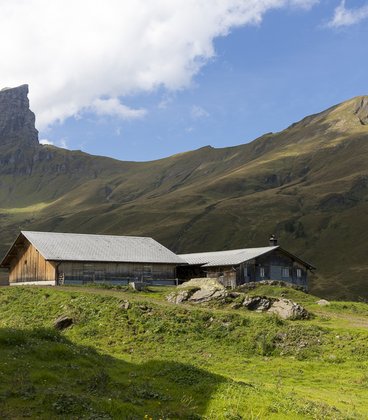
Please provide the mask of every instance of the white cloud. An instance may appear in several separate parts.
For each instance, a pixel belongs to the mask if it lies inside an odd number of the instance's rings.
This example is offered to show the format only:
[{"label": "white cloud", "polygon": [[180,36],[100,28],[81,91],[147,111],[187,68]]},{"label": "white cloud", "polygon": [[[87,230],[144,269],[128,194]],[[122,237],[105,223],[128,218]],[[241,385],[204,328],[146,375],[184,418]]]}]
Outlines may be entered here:
[{"label": "white cloud", "polygon": [[40,144],[45,145],[53,145],[55,144],[51,141],[47,139],[40,139],[39,142]]},{"label": "white cloud", "polygon": [[146,114],[146,110],[142,109],[133,109],[128,107],[120,102],[118,98],[111,98],[109,99],[95,99],[92,103],[92,105],[87,108],[96,114],[101,116],[106,115],[115,116],[123,119],[129,119],[142,118]]},{"label": "white cloud", "polygon": [[[136,0],[132,1],[110,0],[101,1],[95,0],[0,0],[0,55],[2,59],[0,69],[0,82],[2,86],[14,86],[25,83],[29,83],[31,105],[37,116],[37,126],[41,129],[54,122],[78,114],[84,109],[91,107],[96,111],[109,108],[112,112],[125,118],[136,117],[136,110],[130,110],[120,103],[117,98],[141,92],[149,92],[159,87],[172,91],[187,87],[194,76],[206,62],[215,56],[213,40],[217,37],[227,35],[232,28],[248,24],[259,24],[266,11],[277,8],[296,7],[309,8],[319,0]],[[107,102],[100,102],[102,97],[109,98]]]},{"label": "white cloud", "polygon": [[199,119],[209,117],[210,115],[205,109],[199,106],[195,105],[191,107],[191,117],[194,119]]},{"label": "white cloud", "polygon": [[337,28],[338,27],[346,26],[350,26],[358,23],[363,20],[368,18],[368,4],[365,5],[358,8],[352,9],[347,9],[345,5],[345,1],[343,0],[337,8],[335,9],[333,19],[329,22],[328,26]]},{"label": "white cloud", "polygon": [[64,138],[63,138],[59,141],[58,146],[65,149],[69,148],[68,147],[67,140]]}]

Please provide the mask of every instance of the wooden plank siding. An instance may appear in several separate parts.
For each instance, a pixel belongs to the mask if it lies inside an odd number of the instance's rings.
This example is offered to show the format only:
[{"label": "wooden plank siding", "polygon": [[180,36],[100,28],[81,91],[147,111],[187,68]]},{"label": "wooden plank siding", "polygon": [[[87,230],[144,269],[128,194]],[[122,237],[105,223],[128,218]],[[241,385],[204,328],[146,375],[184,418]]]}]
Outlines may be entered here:
[{"label": "wooden plank siding", "polygon": [[56,277],[55,263],[46,261],[35,247],[27,241],[17,248],[17,254],[19,255],[13,257],[9,270],[9,283],[22,282],[45,281],[55,281]]},{"label": "wooden plank siding", "polygon": [[36,248],[31,243],[25,243],[16,250],[18,255],[13,257],[9,271],[9,283],[48,281],[60,280],[66,284],[81,284],[93,282],[100,282],[125,283],[136,280],[149,282],[151,281],[156,282],[162,280],[164,285],[170,279],[174,285],[176,277],[176,265],[168,264],[122,263],[94,262],[68,262],[62,262],[46,261]]},{"label": "wooden plank siding", "polygon": [[125,284],[131,281],[139,281],[152,282],[156,283],[162,280],[164,285],[166,281],[171,280],[173,284],[176,277],[176,265],[171,264],[149,263],[121,263],[73,261],[65,261],[58,264],[58,277],[63,280],[65,284],[75,284],[95,282],[104,282]]}]

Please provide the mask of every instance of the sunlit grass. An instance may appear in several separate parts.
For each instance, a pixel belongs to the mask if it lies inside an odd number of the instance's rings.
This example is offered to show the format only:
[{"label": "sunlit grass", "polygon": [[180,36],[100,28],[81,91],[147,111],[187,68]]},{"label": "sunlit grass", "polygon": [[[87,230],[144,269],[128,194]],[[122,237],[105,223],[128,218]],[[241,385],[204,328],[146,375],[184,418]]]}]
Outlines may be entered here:
[{"label": "sunlit grass", "polygon": [[[77,417],[89,410],[92,418],[127,418],[240,419],[363,419],[368,411],[367,369],[368,345],[368,330],[341,321],[341,315],[350,319],[365,316],[367,304],[333,303],[327,307],[320,307],[315,303],[318,298],[287,288],[260,287],[258,293],[285,297],[301,301],[314,315],[310,321],[283,321],[274,316],[233,309],[226,305],[218,308],[168,304],[165,299],[167,288],[155,288],[144,293],[113,289],[72,287],[59,289],[29,287],[0,289],[0,403],[0,417],[63,418]],[[59,335],[52,328],[54,318],[66,313],[74,318],[76,324]],[[131,303],[128,310],[122,305],[127,299]]]}]

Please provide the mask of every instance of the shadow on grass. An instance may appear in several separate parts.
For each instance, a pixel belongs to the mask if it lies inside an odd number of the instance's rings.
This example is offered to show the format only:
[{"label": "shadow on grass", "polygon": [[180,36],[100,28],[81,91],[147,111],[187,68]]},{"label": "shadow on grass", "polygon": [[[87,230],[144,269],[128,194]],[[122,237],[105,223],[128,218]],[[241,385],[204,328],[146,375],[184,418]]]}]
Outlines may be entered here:
[{"label": "shadow on grass", "polygon": [[88,347],[77,345],[52,329],[19,330],[15,329],[0,329],[0,418],[77,418],[104,419],[117,418],[122,419],[163,418],[172,418],[199,419],[204,414],[211,395],[225,379],[188,364],[153,360],[140,364],[131,363],[109,356],[103,355]]}]

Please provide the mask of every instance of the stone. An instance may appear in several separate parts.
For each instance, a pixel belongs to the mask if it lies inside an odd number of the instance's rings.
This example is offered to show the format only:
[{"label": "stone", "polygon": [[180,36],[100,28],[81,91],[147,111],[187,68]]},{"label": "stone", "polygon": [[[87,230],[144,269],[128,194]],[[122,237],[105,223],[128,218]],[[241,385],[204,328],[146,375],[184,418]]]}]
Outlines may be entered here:
[{"label": "stone", "polygon": [[189,299],[190,301],[198,303],[207,301],[211,300],[212,295],[215,293],[216,289],[204,288],[205,289],[200,289],[195,292]]},{"label": "stone", "polygon": [[58,330],[63,330],[67,328],[73,324],[74,322],[72,318],[68,316],[61,316],[55,320],[54,323],[54,328],[56,328]]},{"label": "stone", "polygon": [[297,320],[298,319],[309,319],[309,312],[305,308],[298,304],[288,299],[280,298],[282,299],[275,299],[272,303],[271,307],[268,310],[269,313],[277,314],[280,318],[285,319]]},{"label": "stone", "polygon": [[195,288],[206,289],[204,288],[215,289],[219,289],[224,290],[225,288],[218,280],[217,278],[195,278],[190,280],[189,280],[178,286],[179,289]]},{"label": "stone", "polygon": [[129,301],[126,300],[122,302],[119,307],[121,308],[119,309],[126,310],[130,309],[131,306]]},{"label": "stone", "polygon": [[185,289],[183,289],[183,285],[177,287],[176,291],[169,294],[166,298],[171,303],[179,304],[187,301],[196,304],[218,300],[220,300],[226,297],[228,293],[224,287],[220,284],[215,284],[211,282],[205,282],[199,287],[197,282],[192,283],[188,282]]},{"label": "stone", "polygon": [[315,303],[319,304],[318,305],[322,306],[326,306],[330,305],[330,302],[329,301],[324,299],[321,299]]},{"label": "stone", "polygon": [[184,302],[187,301],[190,296],[190,290],[183,290],[177,293],[177,292],[170,293],[166,298],[167,300],[168,301],[175,304],[179,304]]},{"label": "stone", "polygon": [[269,309],[272,303],[271,299],[266,297],[256,296],[251,297],[247,296],[246,296],[242,304],[242,306],[243,306],[250,310],[255,311],[261,312],[265,311]]}]

